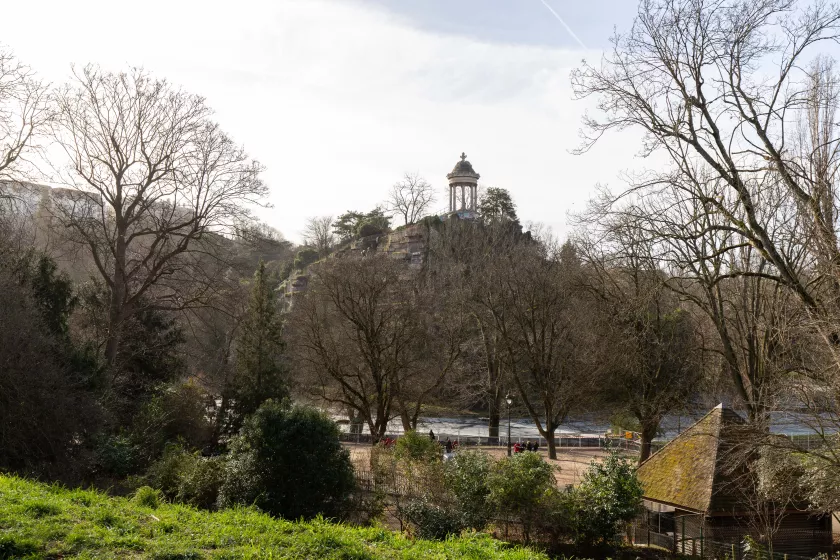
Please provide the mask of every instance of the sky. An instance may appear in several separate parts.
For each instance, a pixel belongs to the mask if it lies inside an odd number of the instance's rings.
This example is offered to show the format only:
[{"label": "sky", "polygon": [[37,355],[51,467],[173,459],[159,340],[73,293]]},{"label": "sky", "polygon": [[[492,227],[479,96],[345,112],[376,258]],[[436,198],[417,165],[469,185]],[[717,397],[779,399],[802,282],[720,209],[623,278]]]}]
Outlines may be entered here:
[{"label": "sky", "polygon": [[541,222],[564,236],[568,212],[582,210],[597,183],[620,187],[622,173],[647,165],[636,156],[639,138],[630,132],[608,137],[585,155],[573,155],[583,114],[594,109],[593,102],[573,100],[568,74],[583,61],[598,62],[614,28],[628,29],[636,9],[636,0],[598,0],[586,3],[558,0],[246,0],[235,2],[179,0],[128,2],[108,0],[10,2],[0,20],[0,41],[47,80],[57,84],[69,79],[72,64],[96,63],[112,71],[139,65],[176,85],[205,97],[223,128],[266,168],[263,178],[271,189],[270,208],[258,210],[259,218],[298,242],[307,217],[369,210],[384,200],[390,187],[407,172],[418,173],[436,187],[438,211],[446,209],[446,175],[465,151],[484,185],[509,189],[523,222]]}]

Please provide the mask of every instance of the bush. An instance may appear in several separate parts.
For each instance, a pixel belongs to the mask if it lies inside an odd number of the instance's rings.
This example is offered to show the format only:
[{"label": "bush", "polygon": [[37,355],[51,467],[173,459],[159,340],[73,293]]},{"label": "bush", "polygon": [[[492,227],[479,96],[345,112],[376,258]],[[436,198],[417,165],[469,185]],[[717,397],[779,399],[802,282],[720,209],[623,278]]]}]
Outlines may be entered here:
[{"label": "bush", "polygon": [[95,454],[99,469],[104,473],[108,475],[122,478],[140,471],[140,451],[130,436],[123,434],[104,436],[95,449]]},{"label": "bush", "polygon": [[546,492],[539,503],[539,517],[534,522],[533,530],[540,533],[544,541],[556,545],[563,543],[567,543],[574,538],[577,527],[577,497],[574,490],[562,491],[552,488]]},{"label": "bush", "polygon": [[312,248],[305,248],[297,253],[293,263],[294,268],[298,270],[303,270],[311,264],[315,263],[319,258],[319,254],[317,250]]},{"label": "bush", "polygon": [[[486,454],[474,451],[457,453],[449,462],[441,463],[439,450],[435,444],[434,460],[424,463],[428,467],[420,472],[426,477],[420,478],[416,469],[411,471],[415,476],[411,487],[421,489],[421,495],[400,507],[399,516],[414,526],[417,537],[428,539],[441,539],[469,528],[479,531],[484,529],[490,516],[488,478],[491,462]],[[425,458],[429,456],[428,452],[420,452],[424,446],[406,444],[406,448],[414,450],[414,457]],[[433,444],[427,437],[422,439]],[[409,441],[414,442],[414,436]]]},{"label": "bush", "polygon": [[214,402],[212,398],[194,382],[189,382],[164,385],[157,389],[157,393],[142,407],[132,424],[133,438],[149,462],[158,457],[167,444],[178,441],[189,448],[202,449],[211,445],[213,427],[208,419],[207,410]]},{"label": "bush", "polygon": [[490,492],[487,479],[490,473],[490,461],[486,453],[475,451],[457,453],[454,458],[445,464],[445,481],[447,489],[452,492],[458,504],[461,519],[464,526],[480,531],[485,527],[490,515],[488,500]]},{"label": "bush", "polygon": [[225,471],[225,479],[220,492],[219,501],[222,506],[253,504],[270,514],[293,519],[314,517],[320,514],[326,517],[336,517],[342,514],[354,487],[354,475],[348,452],[340,445],[338,428],[334,422],[315,409],[302,406],[290,406],[269,400],[247,419],[239,435],[234,439]]},{"label": "bush", "polygon": [[158,508],[161,502],[161,492],[148,486],[141,486],[135,493],[132,500],[137,505],[154,509]]},{"label": "bush", "polygon": [[444,222],[439,216],[435,215],[430,215],[422,218],[418,223],[432,229],[438,230]]},{"label": "bush", "polygon": [[442,540],[453,534],[459,534],[464,528],[462,517],[457,510],[433,503],[425,499],[416,499],[402,507],[402,516],[413,525],[416,537],[423,539]]},{"label": "bush", "polygon": [[[76,451],[81,451],[84,435],[95,432],[96,409],[93,394],[86,385],[95,372],[75,370],[70,363],[78,352],[66,335],[66,314],[72,306],[72,290],[67,279],[57,275],[47,278],[30,268],[31,263],[21,264],[20,278],[11,270],[7,255],[0,256],[0,382],[0,470],[20,470],[26,472],[61,472],[67,475]],[[44,273],[49,276],[53,268]]]},{"label": "bush", "polygon": [[159,490],[170,500],[176,500],[183,476],[192,466],[194,456],[178,444],[168,444],[165,449],[160,459],[151,465],[143,479],[147,484]]},{"label": "bush", "polygon": [[360,225],[358,231],[358,237],[366,237],[376,235],[381,235],[386,231],[380,223],[372,222],[365,222]]},{"label": "bush", "polygon": [[636,475],[635,467],[628,459],[613,450],[602,463],[593,462],[583,476],[581,484],[574,490],[575,500],[576,542],[583,545],[612,544],[619,539],[621,525],[632,520],[640,510],[643,491]]},{"label": "bush", "polygon": [[194,460],[188,469],[183,473],[175,500],[197,507],[207,509],[216,509],[219,493],[225,477],[225,457],[207,457],[193,456]]},{"label": "bush", "polygon": [[397,439],[395,446],[395,456],[397,460],[405,460],[427,462],[440,461],[442,456],[440,447],[438,443],[427,436],[419,434],[415,430],[410,430]]},{"label": "bush", "polygon": [[216,509],[218,496],[225,474],[225,457],[203,457],[198,453],[190,453],[179,445],[169,444],[165,450],[161,458],[151,466],[143,480],[149,485],[159,490],[168,500],[187,504],[204,509]]},{"label": "bush", "polygon": [[501,517],[521,522],[526,541],[530,539],[531,530],[534,525],[544,515],[547,500],[556,489],[556,484],[553,469],[538,453],[526,452],[502,459],[492,466],[487,482],[490,489],[488,501]]}]

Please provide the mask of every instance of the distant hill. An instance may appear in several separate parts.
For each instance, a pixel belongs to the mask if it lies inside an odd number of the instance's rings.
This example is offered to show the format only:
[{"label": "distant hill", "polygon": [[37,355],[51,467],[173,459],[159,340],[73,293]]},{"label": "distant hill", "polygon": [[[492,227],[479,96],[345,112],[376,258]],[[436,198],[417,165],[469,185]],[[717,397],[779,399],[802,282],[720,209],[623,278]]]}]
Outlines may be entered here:
[{"label": "distant hill", "polygon": [[[62,270],[68,273],[75,282],[82,282],[97,275],[90,255],[85,248],[66,239],[60,224],[56,224],[50,210],[53,205],[78,196],[75,190],[27,182],[0,182],[0,211],[4,221],[11,224],[13,232],[4,232],[4,236],[13,235],[15,243],[24,247],[32,247],[45,252],[55,259]],[[256,269],[261,258],[269,263],[278,263],[277,268],[293,258],[295,248],[292,243],[276,236],[260,235],[261,228],[254,228],[255,235],[250,235],[246,238],[231,238],[213,234],[207,236],[207,242],[222,250],[237,273],[248,276]]]}]

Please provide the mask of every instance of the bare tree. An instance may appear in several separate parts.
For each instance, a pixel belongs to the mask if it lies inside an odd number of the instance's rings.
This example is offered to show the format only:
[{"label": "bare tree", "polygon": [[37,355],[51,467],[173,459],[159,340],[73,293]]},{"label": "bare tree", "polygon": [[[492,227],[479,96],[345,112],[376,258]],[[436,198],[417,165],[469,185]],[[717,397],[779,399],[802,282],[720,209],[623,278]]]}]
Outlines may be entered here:
[{"label": "bare tree", "polygon": [[[649,233],[660,240],[676,281],[670,284],[707,314],[719,335],[719,351],[756,428],[751,441],[752,448],[786,447],[813,469],[810,478],[831,477],[838,467],[838,448],[830,434],[837,431],[840,354],[840,285],[837,281],[840,250],[837,237],[838,137],[835,126],[838,97],[837,79],[832,64],[822,57],[807,60],[825,42],[836,42],[840,28],[840,5],[773,0],[749,4],[733,0],[644,0],[631,32],[615,37],[614,48],[599,68],[586,65],[572,75],[578,97],[596,96],[603,117],[586,119],[584,150],[608,131],[633,127],[644,132],[643,155],[659,151],[671,158],[672,168],[636,175],[626,200],[642,201],[644,215],[651,217]],[[769,413],[775,404],[808,412],[798,417],[824,445],[807,449],[791,439],[773,439],[768,430]]]},{"label": "bare tree", "polygon": [[606,380],[601,389],[606,403],[633,416],[638,423],[641,439],[640,464],[650,456],[652,439],[657,435],[664,416],[688,407],[691,398],[696,396],[704,373],[702,366],[702,348],[694,318],[681,304],[679,297],[667,288],[667,275],[657,267],[658,260],[637,222],[616,221],[595,240],[582,234],[577,240],[587,272],[582,279],[585,287],[593,296],[601,361]]},{"label": "bare tree", "polygon": [[48,99],[48,86],[38,79],[30,68],[17,60],[11,52],[0,45],[0,234],[4,245],[31,243],[34,236],[34,217],[38,204],[39,190],[28,182],[35,170],[32,160],[41,150],[41,141],[48,130],[52,112]]},{"label": "bare tree", "polygon": [[334,247],[336,239],[332,228],[333,224],[333,216],[320,216],[307,218],[303,233],[303,239],[305,244],[315,248],[318,252],[320,258],[323,258],[329,254]]},{"label": "bare tree", "polygon": [[[805,59],[811,48],[836,39],[840,26],[840,7],[819,1],[807,6],[790,0],[765,0],[748,9],[739,0],[643,0],[631,32],[615,36],[613,52],[605,58],[600,68],[585,65],[573,73],[573,86],[578,97],[596,96],[604,119],[586,118],[584,151],[606,132],[633,127],[645,132],[642,154],[664,151],[674,164],[674,171],[645,174],[637,184],[638,188],[666,182],[679,184],[685,195],[703,204],[706,212],[723,218],[709,229],[737,234],[736,244],[749,244],[770,267],[760,274],[789,288],[811,310],[819,314],[836,304],[839,285],[831,282],[829,271],[840,259],[834,220],[836,186],[826,184],[837,140],[825,137],[833,110],[825,103],[837,97],[823,71],[808,73]],[[811,254],[824,266],[818,279],[796,267],[782,247],[785,241],[770,233],[777,216],[764,205],[766,191],[777,188],[795,209],[799,237],[812,240]],[[802,111],[821,118],[823,125],[811,126],[811,148],[805,156],[791,148],[790,132]],[[706,187],[715,182],[714,197]],[[772,75],[764,72],[765,67],[773,68]]]},{"label": "bare tree", "polygon": [[[755,250],[734,232],[718,227],[726,219],[709,211],[701,199],[686,196],[680,184],[668,184],[638,192],[643,195],[631,203],[617,204],[609,193],[602,195],[602,205],[588,216],[600,222],[591,234],[602,243],[609,243],[610,232],[615,226],[633,229],[636,247],[643,247],[651,266],[662,267],[667,288],[677,294],[687,310],[695,312],[697,321],[709,325],[699,330],[706,333],[699,340],[707,365],[714,367],[712,362],[719,361],[736,398],[748,411],[752,421],[765,422],[767,412],[778,406],[783,386],[779,384],[780,379],[801,367],[801,354],[791,342],[803,310],[793,293],[767,276],[768,263],[756,255]],[[784,247],[793,268],[803,267],[801,248],[786,243]],[[795,238],[788,231],[790,219],[778,219],[769,230],[781,237]],[[764,196],[765,207],[772,207],[770,196]],[[705,192],[715,197],[713,182]],[[785,212],[779,212],[776,217],[784,217]]]},{"label": "bare tree", "polygon": [[200,304],[212,290],[213,279],[224,271],[212,245],[235,225],[249,219],[247,205],[258,203],[268,190],[258,177],[262,167],[254,161],[210,120],[211,112],[201,97],[190,95],[148,75],[141,68],[115,75],[91,65],[74,73],[74,81],[55,95],[58,114],[54,129],[55,139],[68,158],[68,165],[60,171],[60,179],[72,190],[55,198],[51,207],[56,221],[72,240],[86,248],[110,294],[105,360],[112,367],[120,349],[122,324],[146,302],[158,309],[181,309]]},{"label": "bare tree", "polygon": [[29,67],[19,62],[10,51],[0,46],[0,183],[20,180],[25,173],[24,164],[30,163],[27,158],[41,147],[37,140],[45,132],[51,118],[52,113],[48,100],[48,86],[38,79]]},{"label": "bare tree", "polygon": [[394,184],[391,189],[385,205],[387,210],[402,217],[405,225],[413,224],[420,220],[434,203],[435,197],[433,188],[427,181],[416,173],[406,173],[402,181]]},{"label": "bare tree", "polygon": [[468,408],[479,406],[486,408],[488,419],[488,433],[490,437],[498,437],[504,395],[510,387],[510,379],[505,375],[504,346],[502,339],[485,304],[485,298],[488,294],[484,279],[493,274],[499,263],[499,256],[514,250],[516,246],[527,243],[526,237],[503,221],[451,221],[430,240],[430,254],[428,267],[444,286],[437,292],[445,293],[448,305],[466,315],[470,323],[463,333],[466,338],[464,356],[455,375],[448,382],[455,389],[450,392],[448,404]]},{"label": "bare tree", "polygon": [[405,430],[415,429],[422,408],[442,385],[460,351],[458,336],[462,329],[444,316],[435,316],[427,306],[422,288],[405,265],[384,255],[372,255],[364,258],[346,257],[324,262],[312,268],[307,290],[294,303],[288,325],[291,352],[297,373],[305,377],[300,385],[308,389],[312,396],[333,407],[354,412],[366,423],[375,443],[385,436],[389,420],[399,417]]},{"label": "bare tree", "polygon": [[585,325],[588,318],[584,303],[576,287],[580,264],[570,243],[559,248],[551,238],[542,242],[520,247],[505,254],[497,255],[495,267],[483,272],[484,292],[482,303],[502,341],[504,362],[520,400],[540,433],[546,439],[550,458],[556,459],[555,431],[574,408],[583,408],[592,394],[593,383],[597,376],[593,368],[591,330]]}]

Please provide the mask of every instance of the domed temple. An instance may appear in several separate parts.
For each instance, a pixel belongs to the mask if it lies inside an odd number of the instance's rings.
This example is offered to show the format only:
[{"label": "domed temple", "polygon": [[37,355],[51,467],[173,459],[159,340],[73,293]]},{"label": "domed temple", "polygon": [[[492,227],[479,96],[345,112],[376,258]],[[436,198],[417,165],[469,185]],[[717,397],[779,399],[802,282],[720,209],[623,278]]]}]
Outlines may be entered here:
[{"label": "domed temple", "polygon": [[449,214],[456,214],[462,218],[473,218],[477,216],[478,194],[478,180],[480,176],[474,169],[472,165],[467,159],[466,153],[462,153],[459,161],[447,176],[450,188],[449,197]]}]

